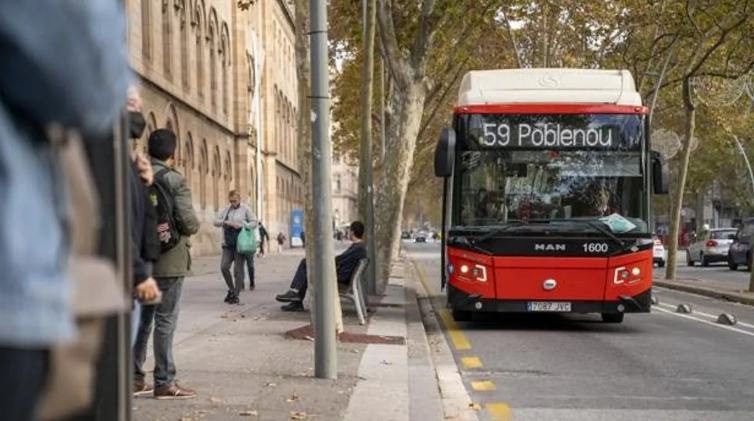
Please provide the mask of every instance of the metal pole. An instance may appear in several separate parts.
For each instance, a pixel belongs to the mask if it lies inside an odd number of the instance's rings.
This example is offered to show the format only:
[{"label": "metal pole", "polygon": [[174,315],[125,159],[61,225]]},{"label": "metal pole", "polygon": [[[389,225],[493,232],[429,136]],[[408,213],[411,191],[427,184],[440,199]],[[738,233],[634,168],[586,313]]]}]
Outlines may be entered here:
[{"label": "metal pole", "polygon": [[[255,80],[251,82],[254,84],[254,101],[252,106],[255,110],[256,116],[257,134],[255,142],[256,155],[255,159],[256,163],[256,177],[257,201],[256,205],[257,217],[264,221],[263,206],[263,194],[264,190],[263,186],[262,157],[262,150],[261,146],[263,130],[263,125],[261,95],[261,79],[263,68],[262,64],[264,58],[258,44],[259,40],[255,32],[252,32],[251,36],[252,46],[252,52],[254,55],[254,74]],[[269,226],[269,220],[265,223]]]},{"label": "metal pole", "polygon": [[315,377],[320,378],[337,379],[337,343],[334,313],[336,289],[334,276],[335,271],[333,235],[331,223],[332,219],[332,147],[329,135],[330,115],[327,21],[327,3],[320,0],[310,0],[312,111],[312,185],[314,218],[313,237],[316,253],[312,276],[316,280],[315,311]]},{"label": "metal pole", "polygon": [[[375,295],[377,290],[376,273],[376,261],[374,215],[373,178],[373,164],[371,126],[371,120],[364,120],[362,127],[362,139],[367,138],[368,144],[362,143],[361,160],[360,165],[367,165],[365,169],[366,177],[366,197],[367,203],[366,210],[366,228],[367,256],[369,260],[369,264],[366,269],[367,273],[367,294],[371,295]],[[363,24],[362,29],[364,52],[365,50],[365,62],[373,63],[373,50],[367,51],[370,42],[369,37],[374,35],[374,28],[368,31],[368,26],[371,19],[376,10],[369,10],[369,0],[362,0]],[[367,94],[362,91],[362,101],[368,101],[373,94],[373,90],[369,86]],[[371,74],[372,69],[367,67],[368,70]],[[373,81],[372,77],[368,78]]]},{"label": "metal pole", "polygon": [[380,113],[381,133],[381,158],[384,166],[384,160],[386,152],[386,133],[385,110],[385,97],[386,75],[386,71],[385,66],[384,57],[381,53],[380,58],[380,64],[381,86],[380,92],[381,98],[381,109]]}]

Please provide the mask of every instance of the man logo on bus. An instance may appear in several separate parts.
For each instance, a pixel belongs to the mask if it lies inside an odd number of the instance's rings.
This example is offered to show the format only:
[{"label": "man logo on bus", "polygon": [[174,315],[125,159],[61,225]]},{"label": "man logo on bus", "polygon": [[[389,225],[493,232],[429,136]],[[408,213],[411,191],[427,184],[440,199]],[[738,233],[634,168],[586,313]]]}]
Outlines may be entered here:
[{"label": "man logo on bus", "polygon": [[566,251],[566,245],[564,244],[535,244],[534,249],[536,251]]}]

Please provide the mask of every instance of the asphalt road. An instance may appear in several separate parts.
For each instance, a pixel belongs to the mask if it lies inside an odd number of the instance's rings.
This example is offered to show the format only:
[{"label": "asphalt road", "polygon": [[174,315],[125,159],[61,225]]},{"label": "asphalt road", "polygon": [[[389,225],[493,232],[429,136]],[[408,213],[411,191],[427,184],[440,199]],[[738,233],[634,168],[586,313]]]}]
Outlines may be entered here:
[{"label": "asphalt road", "polygon": [[[633,421],[637,420],[666,421],[751,421],[754,417],[754,308],[657,288],[658,303],[650,314],[628,315],[623,325],[602,324],[598,316],[508,316],[468,323],[447,322],[446,334],[472,400],[480,405],[480,420],[551,421]],[[405,249],[420,267],[418,271],[442,318],[444,298],[439,290],[439,244],[404,244]],[[682,271],[733,280],[747,279],[748,272],[733,274],[714,268],[687,268]],[[723,312],[735,314],[739,323],[731,328],[715,323],[717,316]],[[679,304],[688,304],[694,309],[690,315],[673,312]]]}]

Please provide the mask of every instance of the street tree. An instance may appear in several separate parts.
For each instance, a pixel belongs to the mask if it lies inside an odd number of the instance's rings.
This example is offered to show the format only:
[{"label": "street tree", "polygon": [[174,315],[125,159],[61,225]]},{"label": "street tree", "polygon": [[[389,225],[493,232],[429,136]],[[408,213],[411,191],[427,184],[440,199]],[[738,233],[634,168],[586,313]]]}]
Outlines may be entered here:
[{"label": "street tree", "polygon": [[[678,247],[678,237],[689,163],[692,149],[692,139],[695,138],[698,100],[695,96],[694,81],[704,77],[725,78],[737,78],[749,72],[754,64],[754,54],[751,54],[752,42],[749,35],[753,27],[754,1],[748,0],[733,2],[697,2],[689,0],[672,5],[674,10],[669,15],[674,16],[676,22],[681,22],[674,38],[680,43],[677,47],[678,63],[679,70],[670,75],[669,84],[679,83],[685,119],[681,150],[679,154],[680,163],[678,180],[675,184],[669,233],[670,240],[668,250],[669,256],[676,256]],[[674,279],[677,260],[670,258],[666,267],[665,279]]]}]

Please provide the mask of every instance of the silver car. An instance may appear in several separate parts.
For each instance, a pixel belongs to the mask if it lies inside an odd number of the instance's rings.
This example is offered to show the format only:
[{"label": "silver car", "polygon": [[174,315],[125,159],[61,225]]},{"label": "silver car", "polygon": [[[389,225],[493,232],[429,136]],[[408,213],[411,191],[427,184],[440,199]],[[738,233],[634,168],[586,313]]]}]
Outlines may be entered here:
[{"label": "silver car", "polygon": [[737,231],[735,228],[718,228],[703,232],[693,243],[688,246],[686,258],[688,266],[693,266],[697,261],[703,266],[707,266],[711,263],[726,262],[730,246]]}]

